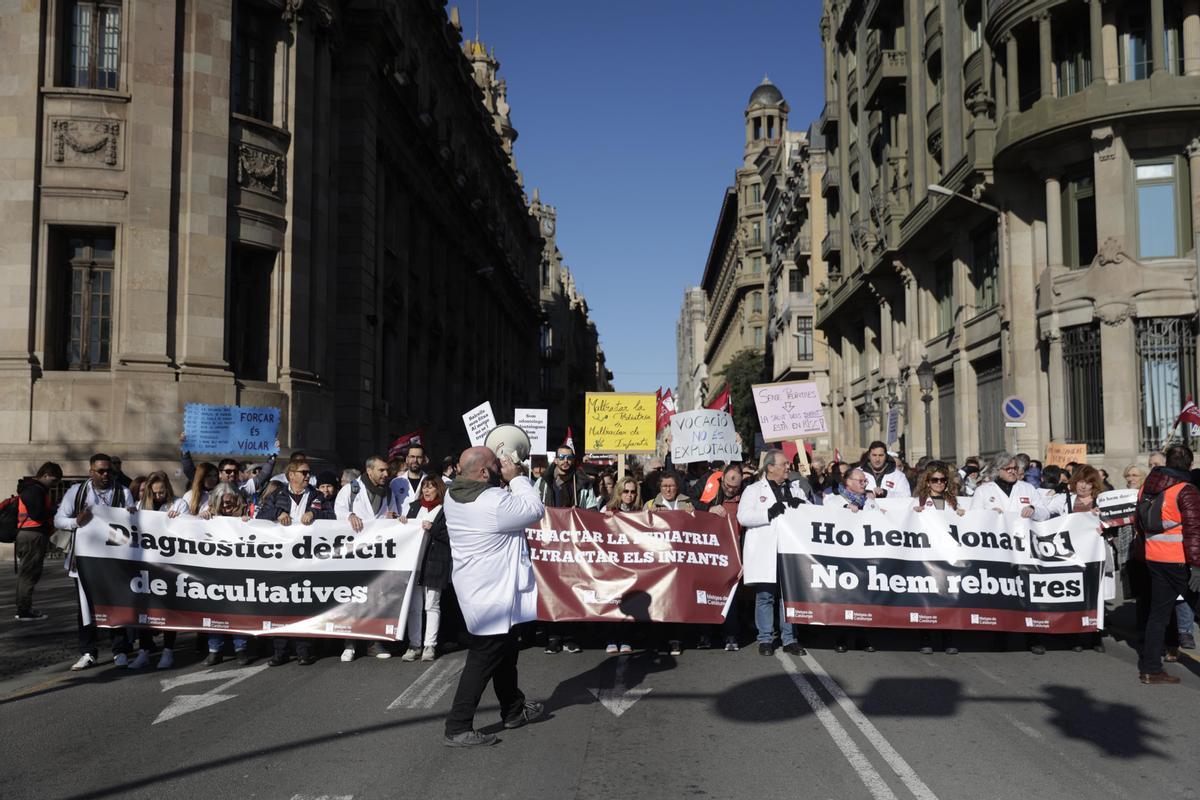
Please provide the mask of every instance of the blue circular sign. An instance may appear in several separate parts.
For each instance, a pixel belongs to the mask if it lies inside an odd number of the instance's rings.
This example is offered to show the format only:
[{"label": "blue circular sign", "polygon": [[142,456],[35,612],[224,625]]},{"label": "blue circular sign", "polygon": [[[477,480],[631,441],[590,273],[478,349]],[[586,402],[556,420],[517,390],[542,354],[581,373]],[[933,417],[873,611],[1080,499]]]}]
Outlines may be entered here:
[{"label": "blue circular sign", "polygon": [[1006,419],[1013,421],[1019,421],[1025,416],[1026,410],[1024,402],[1016,396],[1011,396],[1004,399],[1002,403],[1002,412]]}]

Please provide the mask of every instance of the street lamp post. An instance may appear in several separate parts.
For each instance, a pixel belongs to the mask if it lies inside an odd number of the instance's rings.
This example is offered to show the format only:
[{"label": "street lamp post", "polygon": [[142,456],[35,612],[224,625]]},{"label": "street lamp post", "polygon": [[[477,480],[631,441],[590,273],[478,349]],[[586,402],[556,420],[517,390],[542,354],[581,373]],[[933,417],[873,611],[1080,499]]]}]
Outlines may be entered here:
[{"label": "street lamp post", "polygon": [[922,394],[921,399],[924,405],[925,433],[926,456],[932,458],[931,402],[933,398],[932,392],[934,383],[934,370],[927,357],[923,357],[916,370],[919,384]]}]

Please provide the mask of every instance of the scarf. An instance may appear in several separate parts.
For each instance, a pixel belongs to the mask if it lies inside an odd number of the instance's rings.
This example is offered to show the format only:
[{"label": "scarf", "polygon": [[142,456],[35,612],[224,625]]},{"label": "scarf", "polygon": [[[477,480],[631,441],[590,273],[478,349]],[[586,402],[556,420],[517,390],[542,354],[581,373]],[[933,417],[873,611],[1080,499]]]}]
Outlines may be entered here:
[{"label": "scarf", "polygon": [[867,497],[865,493],[859,494],[851,491],[843,485],[838,488],[838,494],[850,503],[862,510],[864,509],[867,501]]},{"label": "scarf", "polygon": [[1010,496],[1012,490],[1015,485],[1015,482],[1011,482],[998,478],[996,478],[994,482],[1006,496]]},{"label": "scarf", "polygon": [[492,483],[468,479],[460,476],[454,480],[449,489],[449,495],[458,503],[469,503],[475,501],[483,492],[492,487]]},{"label": "scarf", "polygon": [[441,505],[441,502],[438,500],[428,501],[422,498],[420,502],[421,507],[428,510],[431,510]]},{"label": "scarf", "polygon": [[367,479],[361,481],[366,490],[370,504],[374,513],[378,514],[384,503],[389,492],[388,486],[376,486],[371,480]]}]

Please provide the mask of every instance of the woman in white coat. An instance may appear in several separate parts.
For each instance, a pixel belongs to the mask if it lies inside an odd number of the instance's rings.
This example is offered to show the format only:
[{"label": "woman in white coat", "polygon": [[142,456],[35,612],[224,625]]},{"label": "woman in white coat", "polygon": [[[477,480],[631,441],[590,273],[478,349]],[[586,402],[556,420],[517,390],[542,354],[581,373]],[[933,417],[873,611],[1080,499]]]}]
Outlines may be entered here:
[{"label": "woman in white coat", "polygon": [[1018,479],[1019,466],[1013,453],[1003,452],[993,457],[981,474],[981,483],[972,496],[969,510],[991,510],[1016,514],[1037,521],[1045,521],[1052,516],[1042,492],[1026,482]]},{"label": "woman in white coat", "polygon": [[[1002,452],[995,455],[981,473],[981,482],[972,496],[968,511],[989,510],[999,513],[1010,513],[1035,521],[1043,521],[1050,518],[1051,513],[1043,493],[1028,483],[1017,478],[1021,471],[1013,453]],[[1045,655],[1045,647],[1037,633],[1027,634],[1027,644],[1030,651],[1036,655]]]}]

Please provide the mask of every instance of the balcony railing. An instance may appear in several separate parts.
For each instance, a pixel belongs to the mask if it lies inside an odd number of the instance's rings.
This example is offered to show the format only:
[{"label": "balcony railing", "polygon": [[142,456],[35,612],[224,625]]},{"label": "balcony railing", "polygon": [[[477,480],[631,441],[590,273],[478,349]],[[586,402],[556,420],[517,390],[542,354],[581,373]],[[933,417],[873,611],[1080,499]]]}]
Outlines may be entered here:
[{"label": "balcony railing", "polygon": [[830,139],[832,132],[836,131],[839,120],[839,112],[836,100],[829,100],[825,104],[819,120],[819,129],[823,136]]},{"label": "balcony railing", "polygon": [[864,105],[869,108],[877,105],[885,91],[900,90],[904,87],[907,75],[907,53],[902,50],[878,50],[873,53],[864,89]]},{"label": "balcony railing", "polygon": [[821,196],[827,197],[836,192],[840,184],[840,171],[838,165],[828,165],[821,179]]},{"label": "balcony railing", "polygon": [[925,51],[927,57],[941,50],[942,44],[942,32],[940,14],[940,9],[936,4],[929,12],[925,19],[925,32],[926,36]]},{"label": "balcony railing", "polygon": [[828,231],[822,242],[822,259],[828,259],[831,253],[837,252],[840,253],[841,249],[841,234],[840,229],[834,228]]}]

